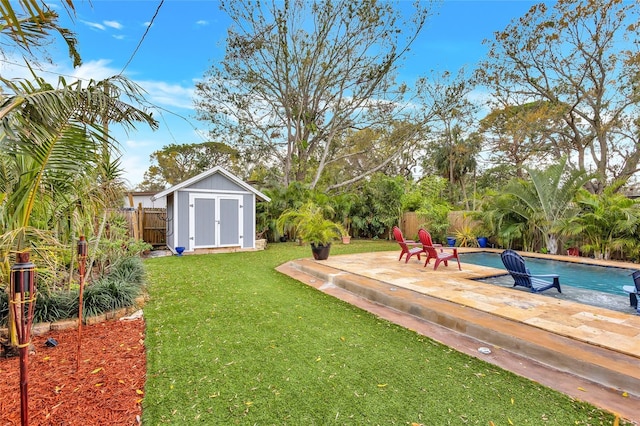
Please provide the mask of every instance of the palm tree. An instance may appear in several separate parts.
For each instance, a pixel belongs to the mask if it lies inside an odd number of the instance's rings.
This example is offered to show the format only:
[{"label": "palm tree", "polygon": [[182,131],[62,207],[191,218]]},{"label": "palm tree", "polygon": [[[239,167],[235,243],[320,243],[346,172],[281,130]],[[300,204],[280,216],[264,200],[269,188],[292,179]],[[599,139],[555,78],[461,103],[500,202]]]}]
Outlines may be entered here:
[{"label": "palm tree", "polygon": [[60,77],[60,88],[55,89],[37,77],[35,85],[26,81],[17,82],[0,79],[13,94],[3,99],[0,105],[0,143],[4,163],[10,166],[0,178],[6,199],[0,211],[3,223],[8,231],[16,232],[14,248],[20,250],[25,243],[24,239],[36,203],[42,205],[49,203],[72,188],[77,178],[100,165],[106,153],[117,149],[117,142],[104,132],[104,124],[113,122],[132,127],[134,122],[144,122],[154,128],[158,125],[150,115],[120,100],[121,92],[130,97],[140,94],[138,87],[123,77],[118,76],[102,81],[91,81],[85,85],[80,81],[68,84]]},{"label": "palm tree", "polygon": [[[34,48],[40,47],[50,35],[51,32],[57,32],[63,39],[67,45],[70,57],[72,58],[74,67],[81,65],[81,58],[76,48],[77,40],[73,32],[57,25],[59,15],[40,0],[19,0],[20,10],[16,10],[11,0],[0,0],[0,37],[9,38],[8,44],[13,44],[31,56]],[[75,12],[73,0],[66,0],[61,2],[66,11],[71,15]]]},{"label": "palm tree", "polygon": [[560,236],[559,229],[563,219],[574,215],[577,206],[572,202],[577,193],[590,178],[585,172],[575,170],[567,171],[566,166],[567,161],[564,157],[559,163],[542,170],[536,170],[529,168],[525,168],[530,179],[516,179],[508,185],[505,192],[518,201],[507,206],[509,210],[522,218],[539,236],[548,253],[558,254],[558,241]]},{"label": "palm tree", "polygon": [[608,187],[600,194],[593,194],[584,189],[580,190],[576,198],[576,202],[580,207],[580,213],[566,221],[562,227],[567,236],[580,236],[585,243],[581,245],[581,250],[593,253],[596,258],[609,259],[613,250],[628,249],[635,252],[639,246],[635,236],[640,220],[640,210],[637,202],[618,192],[619,188],[623,185],[624,181],[619,181]]}]

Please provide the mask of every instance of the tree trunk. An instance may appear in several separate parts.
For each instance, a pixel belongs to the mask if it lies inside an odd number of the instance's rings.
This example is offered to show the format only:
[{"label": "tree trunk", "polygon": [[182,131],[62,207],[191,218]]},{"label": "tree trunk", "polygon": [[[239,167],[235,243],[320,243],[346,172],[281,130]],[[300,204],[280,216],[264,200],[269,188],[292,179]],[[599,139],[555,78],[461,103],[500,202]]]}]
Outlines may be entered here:
[{"label": "tree trunk", "polygon": [[549,254],[558,254],[558,243],[557,236],[554,234],[549,234],[548,236],[547,245],[547,249]]}]

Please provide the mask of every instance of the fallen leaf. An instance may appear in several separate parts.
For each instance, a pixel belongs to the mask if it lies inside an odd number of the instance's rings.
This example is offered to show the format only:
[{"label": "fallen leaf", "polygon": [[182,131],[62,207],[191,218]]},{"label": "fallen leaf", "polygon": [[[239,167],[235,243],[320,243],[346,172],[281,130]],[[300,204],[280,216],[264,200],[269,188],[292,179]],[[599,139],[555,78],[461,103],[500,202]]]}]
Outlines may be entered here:
[{"label": "fallen leaf", "polygon": [[515,399],[511,398],[511,404],[514,405],[514,400]]},{"label": "fallen leaf", "polygon": [[90,374],[95,374],[104,369],[101,367],[98,368],[93,370]]},{"label": "fallen leaf", "polygon": [[104,383],[96,383],[95,385],[96,387],[100,387],[104,385]]},{"label": "fallen leaf", "polygon": [[387,386],[386,382],[385,384],[380,384],[376,385],[380,388],[383,388]]},{"label": "fallen leaf", "polygon": [[628,393],[626,392],[624,392],[623,391],[622,396],[626,398],[627,396],[628,398]]},{"label": "fallen leaf", "polygon": [[581,387],[580,387],[578,387],[578,390],[585,392],[587,391],[583,388]]},{"label": "fallen leaf", "polygon": [[512,419],[508,418],[508,422],[510,425],[514,425],[514,423],[510,420]]},{"label": "fallen leaf", "polygon": [[142,390],[138,389],[136,389],[136,393],[140,395],[143,395],[144,393]]}]

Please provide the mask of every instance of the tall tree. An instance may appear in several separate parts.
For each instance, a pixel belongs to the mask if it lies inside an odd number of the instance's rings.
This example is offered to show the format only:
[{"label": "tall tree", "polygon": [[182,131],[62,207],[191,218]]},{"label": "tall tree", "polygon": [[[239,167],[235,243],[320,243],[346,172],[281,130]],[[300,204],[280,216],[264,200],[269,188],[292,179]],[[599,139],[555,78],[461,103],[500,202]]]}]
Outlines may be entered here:
[{"label": "tall tree", "polygon": [[[396,83],[394,77],[399,66],[426,20],[427,10],[417,1],[411,22],[402,22],[404,8],[396,7],[391,3],[372,0],[289,0],[282,2],[242,1],[222,1],[221,8],[229,14],[233,24],[228,31],[226,55],[222,61],[206,72],[204,81],[196,85],[198,118],[212,125],[212,138],[228,137],[224,141],[232,145],[249,145],[253,151],[259,151],[281,164],[284,185],[292,181],[305,181],[315,188],[334,152],[334,145],[348,130],[386,126],[393,119],[398,119],[407,90],[405,85]],[[384,159],[389,162],[407,146],[401,144]],[[405,114],[416,112],[405,108]]]},{"label": "tall tree", "polygon": [[557,134],[562,115],[562,111],[547,102],[538,101],[520,105],[508,106],[492,111],[480,121],[480,131],[484,135],[487,142],[485,147],[489,153],[489,159],[492,164],[502,164],[514,167],[518,178],[524,177],[524,166],[544,162],[554,151],[550,142]]},{"label": "tall tree", "polygon": [[144,180],[139,186],[139,190],[161,190],[168,186],[174,185],[216,166],[222,166],[234,173],[242,172],[238,165],[239,155],[238,151],[222,143],[214,142],[206,142],[204,143],[182,144],[170,144],[151,154],[150,159],[152,164],[144,175]]},{"label": "tall tree", "polygon": [[[461,173],[466,166],[474,162],[473,156],[477,154],[480,149],[468,150],[473,144],[468,143],[477,106],[469,100],[469,96],[474,87],[472,81],[464,75],[466,70],[462,69],[455,75],[445,71],[442,75],[436,75],[431,79],[421,78],[418,83],[418,92],[424,104],[430,106],[430,136],[427,152],[434,155],[427,157],[424,162],[433,164],[440,171],[446,171],[450,184],[450,198],[453,198],[452,193],[455,184],[461,184],[462,193],[465,191]],[[426,171],[430,168],[428,164],[424,164]]]},{"label": "tall tree", "polygon": [[562,108],[563,127],[558,141],[570,141],[567,145],[555,144],[557,156],[566,155],[574,168],[584,171],[594,168],[599,178],[588,185],[592,192],[600,192],[608,182],[620,178],[627,178],[637,171],[640,158],[639,103],[638,76],[640,72],[640,57],[637,44],[638,12],[640,8],[637,2],[626,2],[622,0],[560,0],[549,7],[544,3],[536,4],[524,15],[496,34],[494,40],[489,43],[488,59],[479,67],[479,75],[482,81],[492,89],[500,108],[511,105],[521,105],[534,101],[545,101]]},{"label": "tall tree", "polygon": [[[451,129],[452,134],[431,145],[428,151],[431,155],[424,161],[430,163],[438,174],[448,180],[449,184],[449,200],[453,203],[453,186],[459,186],[465,206],[466,210],[472,209],[468,195],[467,186],[469,175],[475,176],[477,169],[477,157],[480,153],[482,145],[479,134],[473,133],[465,137],[458,125]],[[430,168],[426,163],[422,169],[428,172]]]},{"label": "tall tree", "polygon": [[[412,176],[413,169],[419,165],[423,144],[420,140],[422,133],[421,126],[404,122],[394,122],[388,129],[374,129],[370,128],[348,132],[335,141],[330,160],[325,163],[325,173],[323,178],[320,182],[322,187],[331,190],[353,184],[361,180],[362,176],[369,176],[377,172],[385,173],[390,176],[400,175],[408,178]],[[398,147],[403,147],[401,154],[397,155]]]}]

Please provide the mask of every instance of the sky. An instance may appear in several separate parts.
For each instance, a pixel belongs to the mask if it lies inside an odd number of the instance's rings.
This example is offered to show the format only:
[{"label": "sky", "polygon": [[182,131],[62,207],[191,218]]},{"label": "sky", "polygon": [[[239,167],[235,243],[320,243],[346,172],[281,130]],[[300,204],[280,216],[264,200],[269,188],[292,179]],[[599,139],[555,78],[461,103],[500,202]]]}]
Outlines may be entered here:
[{"label": "sky", "polygon": [[[210,67],[224,56],[226,31],[230,20],[220,9],[218,0],[79,0],[74,1],[76,13],[72,20],[60,5],[53,0],[46,2],[61,15],[60,24],[76,33],[83,65],[74,70],[63,44],[55,43],[47,47],[47,51],[53,60],[53,64],[44,66],[41,75],[51,82],[57,81],[58,75],[64,75],[65,79],[78,78],[99,80],[122,73],[145,89],[147,102],[157,107],[152,114],[159,122],[159,130],[153,131],[140,123],[135,130],[127,132],[112,126],[113,135],[120,141],[124,176],[131,189],[140,183],[150,164],[150,154],[170,144],[207,142],[207,124],[196,120],[193,99],[195,85]],[[433,4],[433,13],[405,61],[401,77],[410,78],[421,75],[426,76],[431,70],[456,72],[463,67],[471,71],[487,52],[482,40],[493,38],[493,32],[503,30],[511,21],[524,15],[535,2],[520,0],[467,0],[445,0]],[[4,77],[16,77],[25,75],[26,69],[14,65],[22,59],[0,58],[0,74]]]}]

